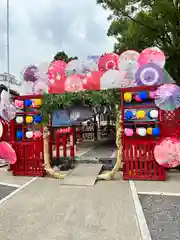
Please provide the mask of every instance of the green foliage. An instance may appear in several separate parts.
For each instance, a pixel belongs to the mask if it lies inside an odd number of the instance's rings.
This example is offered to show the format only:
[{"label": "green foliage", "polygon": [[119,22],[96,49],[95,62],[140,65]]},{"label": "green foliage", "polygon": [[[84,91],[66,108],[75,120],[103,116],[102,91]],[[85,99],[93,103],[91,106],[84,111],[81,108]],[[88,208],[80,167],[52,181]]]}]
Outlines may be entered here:
[{"label": "green foliage", "polygon": [[59,52],[58,52],[54,57],[53,61],[57,60],[61,60],[67,63],[68,62],[75,59],[79,59],[76,57],[68,57],[68,55],[63,51]]},{"label": "green foliage", "polygon": [[78,105],[91,106],[89,107],[96,106],[111,106],[112,111],[114,114],[115,110],[115,106],[120,103],[120,94],[119,89],[109,89],[111,90],[95,91],[89,91],[72,93],[56,94],[44,94],[43,97],[42,101],[43,103],[40,110],[42,115],[43,115],[44,123],[47,123],[50,115],[56,110],[61,109],[65,109],[73,105]]},{"label": "green foliage", "polygon": [[101,4],[105,9],[109,9],[113,13],[109,16],[109,20],[111,20],[111,24],[107,34],[114,37],[118,40],[115,45],[115,52],[120,53],[126,49],[134,49],[140,51],[145,48],[151,46],[156,46],[160,48],[166,53],[167,59],[166,68],[177,83],[180,83],[180,14],[180,0],[97,0],[97,3]]}]

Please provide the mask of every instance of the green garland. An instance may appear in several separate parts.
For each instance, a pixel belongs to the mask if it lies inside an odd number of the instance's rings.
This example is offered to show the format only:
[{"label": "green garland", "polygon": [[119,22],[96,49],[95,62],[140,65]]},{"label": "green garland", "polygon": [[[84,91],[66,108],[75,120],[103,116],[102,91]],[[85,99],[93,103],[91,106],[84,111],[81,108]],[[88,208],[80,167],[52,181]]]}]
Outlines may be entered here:
[{"label": "green garland", "polygon": [[82,92],[84,91],[72,93],[67,92],[62,94],[44,94],[42,100],[42,105],[40,110],[43,117],[45,123],[49,122],[48,121],[49,115],[50,115],[55,111],[59,109],[64,109],[68,108],[73,105],[78,105],[91,106],[89,107],[96,106],[110,106],[112,110],[112,112],[115,112],[115,106],[120,103],[120,93],[119,89],[108,89],[110,90],[94,91],[88,91]]}]

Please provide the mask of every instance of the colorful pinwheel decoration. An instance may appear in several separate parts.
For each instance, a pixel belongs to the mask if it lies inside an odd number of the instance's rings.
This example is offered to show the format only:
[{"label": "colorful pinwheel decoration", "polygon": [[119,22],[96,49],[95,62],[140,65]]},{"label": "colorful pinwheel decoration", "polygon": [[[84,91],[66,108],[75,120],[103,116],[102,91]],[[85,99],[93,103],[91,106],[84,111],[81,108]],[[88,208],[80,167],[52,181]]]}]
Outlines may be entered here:
[{"label": "colorful pinwheel decoration", "polygon": [[156,106],[163,110],[167,111],[171,111],[176,109],[180,107],[180,87],[174,84],[165,84],[161,86],[156,90],[155,98],[155,102]]}]

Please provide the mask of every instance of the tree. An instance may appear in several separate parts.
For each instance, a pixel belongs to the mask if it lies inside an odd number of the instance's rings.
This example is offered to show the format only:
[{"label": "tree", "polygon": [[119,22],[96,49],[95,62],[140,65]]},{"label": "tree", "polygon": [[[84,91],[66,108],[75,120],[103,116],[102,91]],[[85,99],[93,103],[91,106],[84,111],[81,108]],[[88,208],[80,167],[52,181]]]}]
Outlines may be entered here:
[{"label": "tree", "polygon": [[111,24],[107,34],[110,36],[114,36],[118,42],[115,45],[115,51],[117,52],[132,48],[139,51],[146,47],[154,45],[160,48],[166,53],[167,59],[166,68],[170,74],[179,85],[180,81],[180,60],[179,62],[180,56],[180,0],[112,0],[97,0],[97,3],[102,5],[105,9],[109,9],[113,13],[109,16],[109,20],[111,20]]},{"label": "tree", "polygon": [[79,58],[75,56],[76,57],[68,57],[68,55],[63,51],[59,52],[54,56],[54,57],[53,61],[60,60],[61,60],[67,63],[72,60],[77,59]]}]

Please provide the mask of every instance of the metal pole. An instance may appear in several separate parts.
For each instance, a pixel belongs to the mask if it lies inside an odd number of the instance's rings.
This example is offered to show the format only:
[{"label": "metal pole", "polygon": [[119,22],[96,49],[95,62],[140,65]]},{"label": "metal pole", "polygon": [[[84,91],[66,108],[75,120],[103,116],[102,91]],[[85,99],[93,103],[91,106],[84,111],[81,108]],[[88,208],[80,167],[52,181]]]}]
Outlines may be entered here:
[{"label": "metal pole", "polygon": [[10,86],[10,57],[9,44],[10,46],[9,41],[9,34],[10,36],[9,31],[10,33],[9,28],[9,0],[7,0],[7,75],[8,73],[7,80],[7,84],[8,92],[9,94]]}]

